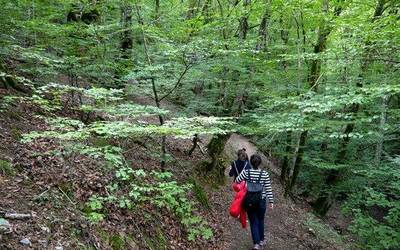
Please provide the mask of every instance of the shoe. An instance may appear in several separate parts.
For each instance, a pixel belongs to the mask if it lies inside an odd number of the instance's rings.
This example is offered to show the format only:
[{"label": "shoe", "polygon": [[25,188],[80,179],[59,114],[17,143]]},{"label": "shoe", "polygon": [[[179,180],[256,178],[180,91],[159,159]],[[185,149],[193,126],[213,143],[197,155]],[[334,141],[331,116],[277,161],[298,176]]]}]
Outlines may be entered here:
[{"label": "shoe", "polygon": [[266,245],[266,244],[265,240],[263,240],[259,242],[259,245],[262,246]]},{"label": "shoe", "polygon": [[260,250],[261,248],[262,247],[258,244],[255,244],[252,249],[253,250]]}]

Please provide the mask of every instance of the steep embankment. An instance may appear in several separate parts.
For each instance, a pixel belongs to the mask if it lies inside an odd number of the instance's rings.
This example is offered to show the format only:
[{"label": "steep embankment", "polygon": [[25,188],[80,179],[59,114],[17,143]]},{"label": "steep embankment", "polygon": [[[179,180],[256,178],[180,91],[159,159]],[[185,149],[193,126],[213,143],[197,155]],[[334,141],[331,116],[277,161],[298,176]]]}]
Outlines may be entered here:
[{"label": "steep embankment", "polygon": [[[0,234],[0,249],[21,249],[29,245],[36,249],[76,249],[80,246],[95,246],[99,249],[119,249],[114,245],[118,243],[120,238],[125,239],[123,246],[128,249],[165,249],[159,245],[161,239],[150,238],[152,232],[150,225],[163,225],[158,229],[166,235],[161,238],[167,249],[185,249],[189,246],[193,249],[248,249],[252,247],[249,230],[242,230],[239,223],[229,216],[228,208],[233,196],[230,186],[231,180],[227,177],[226,185],[209,192],[210,210],[202,209],[201,213],[216,229],[214,241],[206,245],[201,242],[188,242],[181,230],[181,225],[168,215],[168,211],[161,211],[146,207],[146,213],[153,215],[148,218],[152,222],[140,222],[144,219],[124,210],[113,210],[99,226],[91,225],[83,215],[81,205],[85,203],[91,195],[104,192],[104,188],[114,176],[109,171],[101,172],[96,161],[79,155],[71,162],[63,162],[58,156],[45,153],[59,147],[57,141],[44,139],[32,144],[21,144],[20,139],[22,134],[35,130],[43,130],[46,126],[42,120],[34,117],[32,109],[23,105],[17,105],[0,116],[0,157],[3,161],[0,170],[0,217],[5,217],[6,213],[18,213],[25,214],[26,218],[8,219],[9,224],[4,234]],[[268,211],[266,223],[268,244],[266,249],[282,250],[297,249],[344,249],[343,245],[327,226],[309,216],[310,208],[305,202],[294,202],[283,197],[283,190],[277,178],[280,170],[263,155],[264,166],[271,174],[276,203],[274,211]],[[191,146],[191,142],[168,138],[168,149],[180,167],[170,167],[184,183],[194,172],[193,168],[207,156],[196,151],[193,156],[187,156],[184,152]],[[250,155],[258,150],[247,138],[234,134],[227,143],[225,150],[226,156],[230,159],[234,159],[236,150],[245,147]],[[146,150],[137,145],[127,157],[136,162],[146,162],[148,170],[150,165],[156,166],[158,162],[151,163],[151,158],[146,156]],[[131,241],[127,234],[133,234],[136,238]],[[150,236],[144,239],[145,234]]]},{"label": "steep embankment", "polygon": [[[263,154],[258,152],[263,157],[263,168],[267,170],[271,176],[273,184],[273,190],[275,198],[275,209],[267,211],[266,228],[266,233],[267,245],[264,249],[278,250],[301,249],[346,249],[340,238],[329,226],[323,224],[311,215],[311,208],[304,202],[295,202],[290,199],[283,198],[283,188],[278,179],[279,173],[278,167],[274,164]],[[230,185],[232,180],[227,176],[227,184],[218,191],[212,202],[216,213],[220,213],[224,224],[224,245],[225,249],[239,250],[244,249],[250,249],[252,245],[249,226],[245,231],[241,228],[239,223],[229,216],[228,212],[228,208],[233,196]],[[229,159],[234,159],[236,151],[241,148],[246,148],[249,155],[253,154],[257,152],[257,147],[251,143],[249,139],[240,135],[233,134],[229,140],[225,148],[225,153]]]}]

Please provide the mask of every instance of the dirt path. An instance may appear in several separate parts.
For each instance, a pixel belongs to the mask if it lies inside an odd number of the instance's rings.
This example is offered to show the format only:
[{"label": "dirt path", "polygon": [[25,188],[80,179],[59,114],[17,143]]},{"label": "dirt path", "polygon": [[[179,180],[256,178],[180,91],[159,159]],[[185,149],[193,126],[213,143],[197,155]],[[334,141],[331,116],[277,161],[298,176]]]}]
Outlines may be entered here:
[{"label": "dirt path", "polygon": [[[283,188],[278,179],[279,169],[267,159],[265,155],[261,154],[263,159],[263,169],[267,170],[271,176],[273,184],[273,190],[275,201],[275,206],[274,210],[268,210],[266,220],[266,236],[267,246],[263,249],[280,250],[303,249],[343,249],[334,245],[322,241],[315,236],[314,232],[304,225],[311,208],[306,204],[295,204],[292,200],[283,198]],[[215,201],[216,208],[224,217],[224,237],[225,249],[239,250],[244,249],[251,249],[252,245],[249,226],[245,229],[241,228],[239,222],[229,216],[228,209],[229,205],[233,198],[233,193],[230,187],[232,180],[229,179],[226,186],[221,189],[217,198],[219,202]],[[235,152],[241,148],[246,148],[249,156],[257,152],[257,148],[246,138],[234,133],[229,140],[225,148],[226,155],[231,159],[235,159]]]}]

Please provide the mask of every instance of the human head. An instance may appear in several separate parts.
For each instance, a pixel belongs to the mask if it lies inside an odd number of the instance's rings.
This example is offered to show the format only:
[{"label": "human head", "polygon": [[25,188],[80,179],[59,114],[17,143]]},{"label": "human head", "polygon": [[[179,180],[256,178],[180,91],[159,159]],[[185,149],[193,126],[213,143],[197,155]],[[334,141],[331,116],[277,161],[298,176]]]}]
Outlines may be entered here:
[{"label": "human head", "polygon": [[254,169],[258,169],[259,165],[261,164],[262,160],[260,156],[261,155],[255,154],[253,154],[250,159],[250,162]]},{"label": "human head", "polygon": [[238,159],[243,161],[248,160],[248,154],[247,156],[246,149],[244,148],[239,150],[238,149],[237,155]]}]

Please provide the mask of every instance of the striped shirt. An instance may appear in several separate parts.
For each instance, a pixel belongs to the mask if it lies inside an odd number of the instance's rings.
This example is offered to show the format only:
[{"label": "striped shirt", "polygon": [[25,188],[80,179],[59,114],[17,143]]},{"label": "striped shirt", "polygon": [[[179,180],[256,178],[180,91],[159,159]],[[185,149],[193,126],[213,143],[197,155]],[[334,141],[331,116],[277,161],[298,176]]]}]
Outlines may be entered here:
[{"label": "striped shirt", "polygon": [[269,202],[269,203],[273,203],[273,196],[271,182],[269,175],[266,171],[264,171],[257,169],[249,169],[251,170],[246,170],[242,171],[238,177],[236,178],[236,182],[239,183],[244,180],[248,181],[249,180],[249,176],[248,175],[250,171],[250,176],[251,182],[258,182],[259,177],[260,175],[260,171],[262,171],[263,172],[261,176],[260,181],[263,185],[262,198],[264,199],[268,198]]}]

